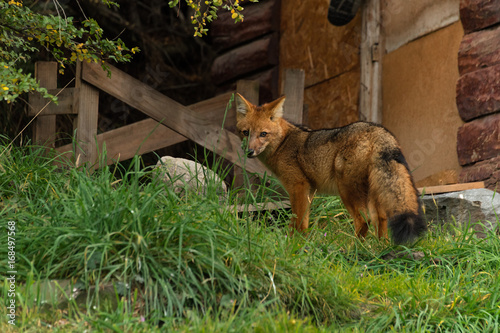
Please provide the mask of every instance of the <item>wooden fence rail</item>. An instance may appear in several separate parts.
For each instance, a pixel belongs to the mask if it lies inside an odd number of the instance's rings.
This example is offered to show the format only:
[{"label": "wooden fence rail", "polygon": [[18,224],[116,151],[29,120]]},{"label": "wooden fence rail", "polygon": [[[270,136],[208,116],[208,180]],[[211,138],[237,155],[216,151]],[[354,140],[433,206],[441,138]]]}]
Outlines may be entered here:
[{"label": "wooden fence rail", "polygon": [[[94,167],[98,167],[98,152],[106,145],[108,159],[106,163],[110,164],[117,160],[125,160],[134,156],[172,145],[189,139],[201,145],[250,172],[262,173],[267,170],[257,159],[249,159],[243,162],[240,139],[236,135],[227,129],[236,123],[234,108],[225,115],[225,110],[232,93],[227,93],[186,107],[180,104],[120,70],[110,65],[111,77],[97,64],[78,63],[75,87],[60,91],[54,84],[57,80],[57,64],[52,62],[37,63],[35,76],[42,78],[42,85],[48,82],[49,91],[54,94],[59,93],[59,105],[49,105],[38,115],[35,125],[35,139],[53,146],[55,135],[55,114],[76,114],[77,151],[73,151],[73,145],[67,145],[56,148],[59,152],[70,152],[76,156],[80,164],[87,162]],[[97,125],[99,90],[109,94],[151,117],[136,123],[103,133],[97,135]],[[301,95],[293,99],[303,103],[303,71],[287,71],[283,86],[283,91],[292,91]],[[240,81],[236,89],[254,103],[258,103],[258,83],[251,81]],[[47,102],[36,94],[32,94],[29,101],[33,108],[29,113],[35,116]],[[302,104],[293,103],[284,111],[293,119],[302,119]],[[224,117],[226,121],[224,129],[222,125]],[[44,125],[50,121],[50,126]]]}]

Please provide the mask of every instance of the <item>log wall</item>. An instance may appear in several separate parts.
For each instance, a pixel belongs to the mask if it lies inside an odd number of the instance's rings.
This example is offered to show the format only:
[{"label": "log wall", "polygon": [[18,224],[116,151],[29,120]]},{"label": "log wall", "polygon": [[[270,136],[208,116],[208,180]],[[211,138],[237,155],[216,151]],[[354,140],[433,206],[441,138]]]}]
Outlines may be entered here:
[{"label": "log wall", "polygon": [[457,105],[460,116],[466,123],[458,130],[457,139],[457,149],[459,161],[463,168],[458,179],[463,182],[484,181],[486,186],[491,189],[498,189],[500,177],[500,18],[500,0],[461,0],[460,7],[460,17],[465,31],[465,35],[460,46],[458,58],[460,78],[457,83],[456,94]]},{"label": "log wall", "polygon": [[221,12],[217,20],[212,23],[210,31],[213,46],[217,49],[218,55],[214,61],[211,70],[212,81],[217,85],[219,93],[235,90],[237,81],[241,79],[258,80],[260,85],[260,102],[264,103],[278,97],[279,85],[278,86],[279,38],[280,6],[280,0],[262,0],[257,3],[245,2],[243,11],[244,21],[235,24],[230,12]]}]

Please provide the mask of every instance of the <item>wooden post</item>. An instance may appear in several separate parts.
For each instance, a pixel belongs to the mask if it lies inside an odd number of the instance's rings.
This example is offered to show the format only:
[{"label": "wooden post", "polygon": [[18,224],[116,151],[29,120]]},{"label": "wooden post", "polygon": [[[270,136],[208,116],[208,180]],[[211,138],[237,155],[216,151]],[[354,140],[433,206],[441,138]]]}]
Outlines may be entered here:
[{"label": "wooden post", "polygon": [[99,92],[92,86],[82,81],[82,63],[78,61],[76,71],[76,80],[75,87],[77,92],[74,96],[73,106],[75,107],[78,114],[77,121],[76,140],[77,138],[76,166],[80,166],[84,163],[89,163],[89,168],[94,169],[99,168],[97,148],[97,136],[98,114]]},{"label": "wooden post", "polygon": [[[56,115],[39,115],[34,122],[33,135],[34,142],[38,144],[42,144],[53,149],[55,146],[56,120]],[[57,62],[35,62],[35,76],[41,86],[48,89],[53,89],[57,88]],[[37,105],[36,108],[37,108],[36,113],[41,109],[42,105]],[[43,100],[47,102],[49,100]]]},{"label": "wooden post", "polygon": [[380,32],[381,18],[381,1],[375,0],[367,0],[363,6],[361,48],[360,62],[361,60],[361,81],[359,114],[361,120],[369,121],[382,124],[381,98],[381,63],[384,47]]},{"label": "wooden post", "polygon": [[236,91],[242,95],[250,102],[256,105],[259,105],[259,85],[258,81],[246,80],[240,80],[238,81],[237,82],[237,86]]},{"label": "wooden post", "polygon": [[[237,85],[236,91],[242,95],[250,102],[256,105],[259,105],[259,85],[258,81],[246,80],[238,80]],[[234,178],[233,185],[235,188],[244,186],[245,185],[243,169],[235,164],[234,166]],[[250,185],[256,182],[256,179],[250,179],[249,181]],[[235,112],[235,108],[233,108],[232,112]],[[244,154],[243,150],[241,150],[241,154]]]},{"label": "wooden post", "polygon": [[304,98],[305,76],[304,70],[300,69],[286,69],[284,72],[284,76],[282,81],[281,94],[286,96],[284,107],[284,118],[295,124],[303,124],[304,119],[303,115],[304,109]]}]

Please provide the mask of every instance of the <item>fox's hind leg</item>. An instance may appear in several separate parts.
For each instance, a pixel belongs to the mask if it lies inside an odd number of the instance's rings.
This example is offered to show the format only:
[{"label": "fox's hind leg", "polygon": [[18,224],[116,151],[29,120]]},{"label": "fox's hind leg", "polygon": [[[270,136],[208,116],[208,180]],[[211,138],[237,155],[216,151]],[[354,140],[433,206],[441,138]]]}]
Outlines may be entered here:
[{"label": "fox's hind leg", "polygon": [[387,222],[387,216],[384,211],[380,209],[376,202],[373,198],[370,198],[368,204],[368,209],[370,216],[371,221],[374,225],[376,229],[378,238],[384,238],[388,239]]},{"label": "fox's hind leg", "polygon": [[311,188],[310,184],[306,181],[299,181],[301,182],[296,182],[287,187],[285,186],[289,194],[291,203],[292,212],[295,216],[291,220],[290,227],[293,231],[293,228],[301,232],[308,228],[309,222],[309,216],[310,202],[312,201],[311,192]]},{"label": "fox's hind leg", "polygon": [[344,204],[346,208],[350,214],[353,219],[354,223],[355,233],[357,237],[363,239],[366,237],[368,230],[368,222],[357,207],[348,203],[344,201]]}]

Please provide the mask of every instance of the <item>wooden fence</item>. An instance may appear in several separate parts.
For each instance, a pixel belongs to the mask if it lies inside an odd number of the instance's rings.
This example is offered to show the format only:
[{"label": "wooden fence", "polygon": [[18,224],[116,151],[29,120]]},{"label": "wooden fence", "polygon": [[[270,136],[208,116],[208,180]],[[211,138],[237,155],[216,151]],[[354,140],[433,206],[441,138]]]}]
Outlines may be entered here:
[{"label": "wooden fence", "polygon": [[[128,159],[137,154],[143,154],[190,139],[250,172],[263,173],[267,169],[256,159],[249,159],[243,162],[240,139],[227,128],[234,128],[236,121],[234,107],[227,113],[224,128],[222,126],[225,110],[232,93],[228,93],[188,106],[184,106],[180,104],[120,70],[110,65],[111,77],[98,64],[78,63],[74,88],[57,89],[57,62],[37,62],[35,69],[35,75],[42,85],[59,98],[59,104],[49,103],[34,93],[30,97],[30,116],[36,116],[34,127],[34,139],[49,146],[55,147],[56,125],[55,115],[66,114],[78,115],[74,127],[76,134],[76,145],[71,144],[54,148],[61,153],[68,152],[73,155],[78,166],[86,163],[93,168],[99,167],[98,151],[101,151],[105,143],[108,159],[107,164]],[[99,90],[107,93],[149,116],[150,118],[103,133],[97,134],[99,103]],[[285,105],[285,114],[291,121],[302,123],[303,111],[304,72],[300,70],[286,70],[281,91],[288,96]],[[258,83],[253,81],[238,81],[237,90],[253,103],[258,103]]]}]

